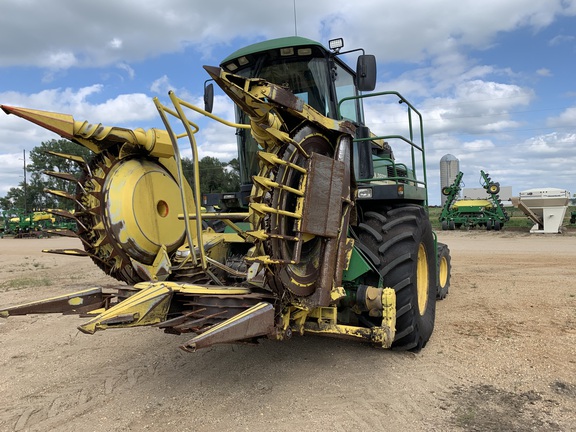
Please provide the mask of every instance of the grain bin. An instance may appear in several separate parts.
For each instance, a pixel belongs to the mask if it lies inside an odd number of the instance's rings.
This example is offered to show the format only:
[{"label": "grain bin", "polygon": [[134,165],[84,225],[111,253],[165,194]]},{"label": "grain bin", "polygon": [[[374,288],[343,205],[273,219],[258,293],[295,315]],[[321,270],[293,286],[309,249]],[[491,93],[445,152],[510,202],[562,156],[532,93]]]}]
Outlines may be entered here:
[{"label": "grain bin", "polygon": [[[440,163],[440,190],[450,186],[453,184],[460,170],[459,167],[459,161],[454,155],[450,154],[446,154],[441,158]],[[447,197],[441,193],[441,204],[444,205]]]}]

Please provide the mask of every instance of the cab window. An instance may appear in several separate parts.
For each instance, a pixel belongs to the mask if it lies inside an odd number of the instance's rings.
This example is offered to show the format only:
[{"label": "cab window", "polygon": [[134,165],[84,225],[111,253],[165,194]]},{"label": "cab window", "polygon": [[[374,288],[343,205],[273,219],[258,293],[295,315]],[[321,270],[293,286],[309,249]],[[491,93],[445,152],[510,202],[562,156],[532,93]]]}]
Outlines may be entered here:
[{"label": "cab window", "polygon": [[[355,84],[354,77],[349,71],[337,63],[335,64],[336,72],[335,87],[338,101],[340,101],[344,98],[355,96],[357,95]],[[363,123],[361,105],[359,100],[350,100],[343,103],[340,107],[340,113],[343,118],[359,123]]]}]

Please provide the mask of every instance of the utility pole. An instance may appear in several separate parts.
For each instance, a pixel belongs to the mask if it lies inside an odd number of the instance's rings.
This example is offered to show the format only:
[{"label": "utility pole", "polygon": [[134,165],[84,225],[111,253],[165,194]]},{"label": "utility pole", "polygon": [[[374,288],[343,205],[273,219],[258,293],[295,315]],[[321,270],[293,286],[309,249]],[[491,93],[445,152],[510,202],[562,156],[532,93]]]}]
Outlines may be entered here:
[{"label": "utility pole", "polygon": [[26,166],[26,161],[25,150],[23,150],[23,158],[24,164],[23,162],[24,178],[24,214],[28,214],[27,201],[27,185]]}]

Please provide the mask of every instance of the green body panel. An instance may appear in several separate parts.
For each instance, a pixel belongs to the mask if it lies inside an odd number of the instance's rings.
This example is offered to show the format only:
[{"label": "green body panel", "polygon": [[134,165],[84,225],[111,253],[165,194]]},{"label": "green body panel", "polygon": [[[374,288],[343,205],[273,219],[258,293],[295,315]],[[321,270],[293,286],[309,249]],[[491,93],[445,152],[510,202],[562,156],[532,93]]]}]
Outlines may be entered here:
[{"label": "green body panel", "polygon": [[316,46],[324,48],[323,45],[310,39],[296,36],[290,36],[292,37],[287,37],[269,40],[253,44],[242,48],[234,52],[221,61],[221,66],[232,60],[236,59],[240,57],[256,53],[287,47],[310,46]]},{"label": "green body panel", "polygon": [[364,274],[370,271],[371,267],[361,254],[359,252],[355,246],[352,250],[350,261],[347,269],[343,273],[343,280],[348,282],[353,281],[357,279]]}]

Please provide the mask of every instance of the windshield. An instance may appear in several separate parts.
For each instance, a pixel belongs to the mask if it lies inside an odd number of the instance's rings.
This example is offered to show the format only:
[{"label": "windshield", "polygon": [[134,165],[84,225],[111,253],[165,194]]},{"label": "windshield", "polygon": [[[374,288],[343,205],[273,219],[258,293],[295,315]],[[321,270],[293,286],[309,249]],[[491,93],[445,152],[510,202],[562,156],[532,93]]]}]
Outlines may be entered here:
[{"label": "windshield", "polygon": [[[324,57],[295,57],[285,58],[277,57],[272,59],[265,54],[248,66],[234,73],[249,78],[257,77],[281,86],[289,90],[296,96],[325,116],[334,118],[336,114],[331,97],[328,63]],[[243,184],[251,182],[251,177],[258,173],[258,159],[256,154],[259,149],[257,143],[248,131],[244,130],[237,131],[239,143],[239,155],[241,171],[241,180]],[[249,124],[246,114],[236,107],[236,116],[239,123]]]},{"label": "windshield", "polygon": [[[324,116],[334,119],[344,118],[357,123],[363,123],[362,107],[359,98],[342,103],[340,116],[337,111],[337,104],[334,99],[340,100],[347,97],[357,96],[354,74],[338,60],[334,61],[326,57],[320,51],[312,50],[306,51],[308,55],[298,55],[282,56],[276,49],[258,54],[239,58],[238,63],[244,66],[235,69],[233,73],[248,78],[261,78],[290,90],[294,95],[301,99]],[[241,170],[241,180],[242,184],[251,183],[251,177],[257,173],[259,168],[257,154],[259,147],[249,131],[239,129],[237,133],[239,146],[239,158]],[[246,124],[250,121],[245,114],[236,106],[236,114],[237,122]]]},{"label": "windshield", "polygon": [[248,78],[262,78],[270,82],[281,86],[289,90],[295,95],[311,106],[324,116],[328,116],[329,112],[329,98],[330,96],[328,66],[325,58],[303,58],[298,57],[289,59],[277,59],[272,63],[267,63],[265,58],[255,64],[255,67],[241,70],[238,74]]}]

